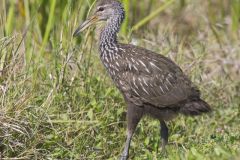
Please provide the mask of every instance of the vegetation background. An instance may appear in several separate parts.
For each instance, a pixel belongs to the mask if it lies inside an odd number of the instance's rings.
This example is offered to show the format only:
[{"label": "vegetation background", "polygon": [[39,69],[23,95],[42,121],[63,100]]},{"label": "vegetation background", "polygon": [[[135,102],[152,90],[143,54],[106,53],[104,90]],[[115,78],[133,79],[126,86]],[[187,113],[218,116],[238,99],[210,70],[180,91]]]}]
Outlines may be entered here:
[{"label": "vegetation background", "polygon": [[[74,29],[86,18],[94,0],[0,0],[0,159],[118,159],[125,141],[126,124],[125,120],[126,110],[122,97],[109,78],[98,57],[95,32],[88,30],[75,40],[72,36]],[[152,50],[169,57],[179,64],[194,82],[202,91],[204,99],[210,103],[214,110],[212,114],[194,118],[181,116],[168,124],[170,129],[170,143],[167,148],[168,154],[162,154],[160,148],[159,123],[148,117],[144,118],[139,125],[135,134],[130,152],[130,159],[163,159],[178,160],[183,159],[198,160],[240,159],[240,25],[240,0],[123,0],[127,15],[119,37],[122,42],[135,44]]]}]

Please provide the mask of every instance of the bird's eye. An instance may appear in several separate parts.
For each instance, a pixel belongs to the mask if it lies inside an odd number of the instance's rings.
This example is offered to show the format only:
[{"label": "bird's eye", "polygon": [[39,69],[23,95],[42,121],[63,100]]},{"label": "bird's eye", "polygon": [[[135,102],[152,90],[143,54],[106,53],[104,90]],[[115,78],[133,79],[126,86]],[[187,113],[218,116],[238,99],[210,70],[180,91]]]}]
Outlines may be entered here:
[{"label": "bird's eye", "polygon": [[104,8],[102,7],[101,6],[98,10],[98,12],[100,12],[104,11]]}]

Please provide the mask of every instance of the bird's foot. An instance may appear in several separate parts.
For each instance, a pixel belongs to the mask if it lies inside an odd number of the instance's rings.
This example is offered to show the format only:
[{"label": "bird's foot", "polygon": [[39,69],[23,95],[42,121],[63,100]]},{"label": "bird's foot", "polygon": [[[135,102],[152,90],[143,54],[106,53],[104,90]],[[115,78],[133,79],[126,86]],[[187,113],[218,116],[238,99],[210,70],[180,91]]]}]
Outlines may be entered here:
[{"label": "bird's foot", "polygon": [[120,160],[127,160],[128,158],[128,156],[123,156],[123,154],[120,158]]},{"label": "bird's foot", "polygon": [[165,155],[166,153],[167,155],[167,151],[165,146],[162,146],[161,149],[161,153]]},{"label": "bird's foot", "polygon": [[168,142],[167,141],[163,139],[162,142],[161,149],[161,153],[165,155],[167,154],[166,144],[167,146]]}]

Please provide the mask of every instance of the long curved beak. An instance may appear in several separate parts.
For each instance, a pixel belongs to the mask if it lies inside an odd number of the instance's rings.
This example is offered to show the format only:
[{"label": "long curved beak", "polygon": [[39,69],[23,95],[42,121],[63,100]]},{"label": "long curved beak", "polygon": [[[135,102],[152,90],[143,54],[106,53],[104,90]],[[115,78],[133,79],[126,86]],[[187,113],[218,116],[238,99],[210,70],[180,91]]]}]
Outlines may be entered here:
[{"label": "long curved beak", "polygon": [[83,31],[100,20],[99,19],[97,16],[93,16],[91,17],[81,24],[76,30],[73,35],[75,38],[77,36]]}]

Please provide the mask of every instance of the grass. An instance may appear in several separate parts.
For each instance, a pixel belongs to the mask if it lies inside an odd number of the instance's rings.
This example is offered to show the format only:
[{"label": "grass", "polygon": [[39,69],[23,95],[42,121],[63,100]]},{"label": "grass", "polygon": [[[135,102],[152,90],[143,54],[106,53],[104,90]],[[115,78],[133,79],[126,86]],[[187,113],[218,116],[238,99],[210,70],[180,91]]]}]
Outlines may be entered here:
[{"label": "grass", "polygon": [[[76,39],[72,38],[73,31],[87,16],[93,0],[66,1],[28,0],[10,1],[2,0],[0,6],[0,127],[0,159],[118,159],[125,141],[126,121],[125,122],[126,109],[122,96],[114,86],[99,60],[95,33],[89,30]],[[165,0],[135,1],[123,1],[127,11],[127,20],[123,26],[119,39],[124,42],[130,42],[168,56],[181,66],[193,81],[201,89],[203,98],[210,103],[214,110],[212,114],[194,118],[181,116],[168,123],[170,131],[170,143],[167,147],[167,154],[162,154],[159,148],[159,122],[148,117],[144,118],[140,123],[134,136],[130,152],[130,159],[154,159],[187,160],[240,159],[240,131],[239,127],[240,119],[240,83],[239,79],[240,59],[239,0],[224,0],[200,1],[182,0],[178,2]]]}]

